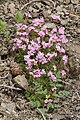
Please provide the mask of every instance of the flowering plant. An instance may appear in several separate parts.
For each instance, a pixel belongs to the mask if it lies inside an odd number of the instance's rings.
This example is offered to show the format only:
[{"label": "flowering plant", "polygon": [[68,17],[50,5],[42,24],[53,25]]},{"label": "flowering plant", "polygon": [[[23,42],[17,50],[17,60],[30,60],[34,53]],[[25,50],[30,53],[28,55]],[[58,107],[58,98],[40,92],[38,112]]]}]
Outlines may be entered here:
[{"label": "flowering plant", "polygon": [[[45,23],[44,18],[38,18],[32,19],[32,17],[29,12],[28,12],[24,14],[25,18],[24,16],[26,22],[24,23],[20,23],[15,25],[16,27],[16,37],[12,39],[14,44],[12,48],[14,50],[12,51],[17,51],[18,56],[16,57],[18,61],[19,62],[25,66],[25,68],[24,68],[27,74],[26,78],[27,77],[29,82],[29,86],[30,84],[29,90],[26,91],[26,96],[27,98],[33,106],[34,107],[45,107],[49,109],[52,108],[57,107],[57,104],[53,101],[55,101],[55,98],[61,97],[62,93],[60,90],[61,86],[62,88],[62,83],[60,79],[62,76],[66,75],[66,71],[64,70],[64,66],[67,64],[68,58],[66,54],[65,55],[64,43],[65,45],[68,41],[65,35],[64,36],[65,30],[65,28],[63,27],[58,28],[48,29]],[[59,20],[60,20],[60,17],[56,16],[52,16],[52,19]]]}]

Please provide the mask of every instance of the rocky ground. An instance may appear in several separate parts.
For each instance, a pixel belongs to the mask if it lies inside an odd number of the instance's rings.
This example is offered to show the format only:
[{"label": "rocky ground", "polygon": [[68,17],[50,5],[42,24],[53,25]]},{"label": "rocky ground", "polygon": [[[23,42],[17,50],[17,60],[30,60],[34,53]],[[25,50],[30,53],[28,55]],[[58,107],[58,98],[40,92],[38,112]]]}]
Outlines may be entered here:
[{"label": "rocky ground", "polygon": [[[66,29],[66,36],[68,37],[69,41],[67,45],[65,46],[69,57],[69,63],[67,68],[68,74],[67,78],[64,82],[65,86],[65,89],[67,89],[70,91],[70,95],[65,98],[61,99],[61,101],[60,101],[62,105],[60,108],[54,110],[53,113],[46,114],[46,120],[80,120],[80,0],[33,0],[0,0],[0,18],[4,20],[8,23],[9,29],[11,32],[12,34],[14,22],[13,18],[15,14],[18,10],[22,10],[24,11],[29,10],[33,17],[44,16],[48,28],[50,28],[63,25]],[[16,79],[14,83],[13,84],[13,79],[11,71],[11,63],[13,60],[14,59],[12,55],[11,54],[9,45],[3,41],[2,37],[0,35],[0,120],[44,120],[36,110],[31,110],[23,96],[21,92],[21,87],[25,86],[23,82],[23,86],[19,86],[22,84],[18,83],[16,84],[18,84],[18,88],[15,89],[15,85]],[[61,21],[59,24],[55,23],[53,23],[51,24],[50,16],[54,14],[56,14],[61,16]],[[27,82],[26,85],[25,87],[27,87]],[[25,77],[24,80],[25,82]]]}]

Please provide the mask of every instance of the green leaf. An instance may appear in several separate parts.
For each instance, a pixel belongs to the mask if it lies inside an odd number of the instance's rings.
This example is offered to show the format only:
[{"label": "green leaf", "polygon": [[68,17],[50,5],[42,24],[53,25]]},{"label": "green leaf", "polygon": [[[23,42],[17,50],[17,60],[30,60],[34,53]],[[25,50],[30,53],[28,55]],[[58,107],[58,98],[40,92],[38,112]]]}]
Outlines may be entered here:
[{"label": "green leaf", "polygon": [[57,82],[56,83],[51,81],[50,86],[61,87],[63,86],[61,83]]},{"label": "green leaf", "polygon": [[55,105],[52,103],[48,103],[47,105],[49,109],[51,108],[55,108]]},{"label": "green leaf", "polygon": [[32,101],[30,101],[30,105],[34,108],[37,107],[36,104],[36,102]]},{"label": "green leaf", "polygon": [[22,21],[24,15],[22,11],[18,11],[14,18],[17,23],[23,22]]},{"label": "green leaf", "polygon": [[55,108],[59,108],[61,106],[59,104],[55,104]]},{"label": "green leaf", "polygon": [[55,97],[61,97],[56,93],[52,93],[52,96]]},{"label": "green leaf", "polygon": [[39,91],[35,93],[40,94],[46,95],[47,93],[47,89],[43,90],[45,91]]},{"label": "green leaf", "polygon": [[37,108],[38,107],[42,106],[41,105],[40,101],[36,101]]},{"label": "green leaf", "polygon": [[4,35],[8,35],[9,33],[8,29],[7,31],[7,26],[6,22],[5,22],[0,19],[0,30]]},{"label": "green leaf", "polygon": [[34,100],[36,101],[30,101],[30,105],[35,108],[36,107],[40,107],[41,105],[40,101],[36,100],[38,101]]},{"label": "green leaf", "polygon": [[64,86],[60,83],[55,83],[55,86],[57,87],[61,87]]},{"label": "green leaf", "polygon": [[61,91],[60,91],[57,93],[61,96],[68,96],[69,95],[69,91],[63,90]]},{"label": "green leaf", "polygon": [[59,70],[56,74],[56,78],[58,79],[61,78],[61,72]]}]

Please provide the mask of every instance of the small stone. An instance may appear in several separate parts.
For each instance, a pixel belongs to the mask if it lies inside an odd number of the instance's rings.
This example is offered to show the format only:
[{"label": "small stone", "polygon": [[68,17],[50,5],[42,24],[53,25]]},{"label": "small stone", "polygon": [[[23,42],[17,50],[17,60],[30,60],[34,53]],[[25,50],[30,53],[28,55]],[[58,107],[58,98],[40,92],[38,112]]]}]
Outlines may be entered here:
[{"label": "small stone", "polygon": [[80,110],[80,106],[77,106],[76,109],[78,112]]},{"label": "small stone", "polygon": [[46,23],[45,26],[46,24],[47,28],[56,28],[56,25],[53,23]]},{"label": "small stone", "polygon": [[41,3],[37,2],[39,3],[36,3],[37,6],[40,10],[41,8]]},{"label": "small stone", "polygon": [[70,2],[70,0],[58,0],[62,3],[69,4]]},{"label": "small stone", "polygon": [[33,118],[29,118],[29,120],[33,120]]},{"label": "small stone", "polygon": [[77,28],[76,31],[79,35],[80,33],[80,28]]},{"label": "small stone", "polygon": [[12,14],[15,14],[15,5],[16,4],[12,3],[10,5],[9,3],[9,8]]},{"label": "small stone", "polygon": [[4,11],[6,15],[8,12],[8,8],[7,10],[8,4],[8,2],[6,2],[4,7]]},{"label": "small stone", "polygon": [[10,69],[13,76],[15,76],[21,74],[22,74],[22,69],[20,65],[21,64],[15,63],[17,62],[12,61],[10,65]]},{"label": "small stone", "polygon": [[44,9],[43,14],[45,18],[49,16],[49,14],[46,9],[45,11]]},{"label": "small stone", "polygon": [[72,0],[70,1],[74,4],[79,4],[80,0]]},{"label": "small stone", "polygon": [[0,46],[0,55],[7,55],[8,53],[8,49],[6,47],[2,46]]},{"label": "small stone", "polygon": [[5,112],[6,110],[10,113],[14,113],[16,108],[15,105],[16,104],[12,102],[8,103],[7,102],[5,103],[1,103],[1,106],[4,110],[5,108]]},{"label": "small stone", "polygon": [[47,10],[48,14],[51,14],[51,10]]},{"label": "small stone", "polygon": [[0,66],[0,72],[3,72],[5,68],[2,66]]},{"label": "small stone", "polygon": [[69,4],[70,2],[70,0],[63,0],[65,4]]},{"label": "small stone", "polygon": [[64,20],[61,20],[61,24],[64,25],[66,25],[68,23],[68,19]]},{"label": "small stone", "polygon": [[56,9],[57,12],[62,12],[63,9],[62,6],[57,6]]},{"label": "small stone", "polygon": [[26,78],[25,79],[25,75],[20,75],[16,76],[14,79],[13,77],[14,82],[15,82],[22,88],[26,90],[28,89],[28,82]]}]

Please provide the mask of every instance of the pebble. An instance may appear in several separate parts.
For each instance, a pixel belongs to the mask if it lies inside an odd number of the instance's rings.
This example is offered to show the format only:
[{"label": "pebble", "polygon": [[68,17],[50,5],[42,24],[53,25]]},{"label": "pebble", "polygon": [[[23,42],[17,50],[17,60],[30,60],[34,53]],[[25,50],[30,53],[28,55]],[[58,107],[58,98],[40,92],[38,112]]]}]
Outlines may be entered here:
[{"label": "pebble", "polygon": [[80,110],[80,106],[77,106],[76,109],[76,111]]},{"label": "pebble", "polygon": [[66,25],[68,23],[68,19],[64,20],[61,20],[61,24],[64,25]]},{"label": "pebble", "polygon": [[2,46],[0,46],[0,55],[7,55],[8,53],[8,49],[6,47]]},{"label": "pebble", "polygon": [[49,12],[48,14],[47,10],[44,9],[43,14],[45,18],[49,16]]},{"label": "pebble", "polygon": [[4,11],[6,15],[8,12],[8,8],[7,10],[8,4],[8,2],[6,2],[4,6]]},{"label": "pebble", "polygon": [[79,35],[80,33],[80,28],[76,28],[78,29],[76,30]]},{"label": "pebble", "polygon": [[74,4],[79,4],[80,0],[72,0],[70,1]]},{"label": "pebble", "polygon": [[7,110],[9,113],[15,112],[15,103],[11,102],[10,103],[4,102],[3,103],[2,101],[1,106],[5,111]]},{"label": "pebble", "polygon": [[34,118],[34,120],[40,120],[38,118]]},{"label": "pebble", "polygon": [[63,0],[63,1],[65,4],[69,4],[70,2],[70,0]]},{"label": "pebble", "polygon": [[15,5],[16,4],[13,3],[9,4],[9,8],[12,14],[14,15],[15,13]]},{"label": "pebble", "polygon": [[56,28],[56,25],[53,23],[46,23],[45,26],[46,24],[47,28]]},{"label": "pebble", "polygon": [[14,82],[15,82],[22,88],[26,90],[28,89],[28,82],[26,78],[25,79],[25,75],[20,75],[16,76],[14,79],[13,77]]},{"label": "pebble", "polygon": [[3,72],[5,68],[2,66],[0,66],[0,72]]},{"label": "pebble", "polygon": [[62,3],[69,4],[70,2],[70,0],[58,0]]}]

